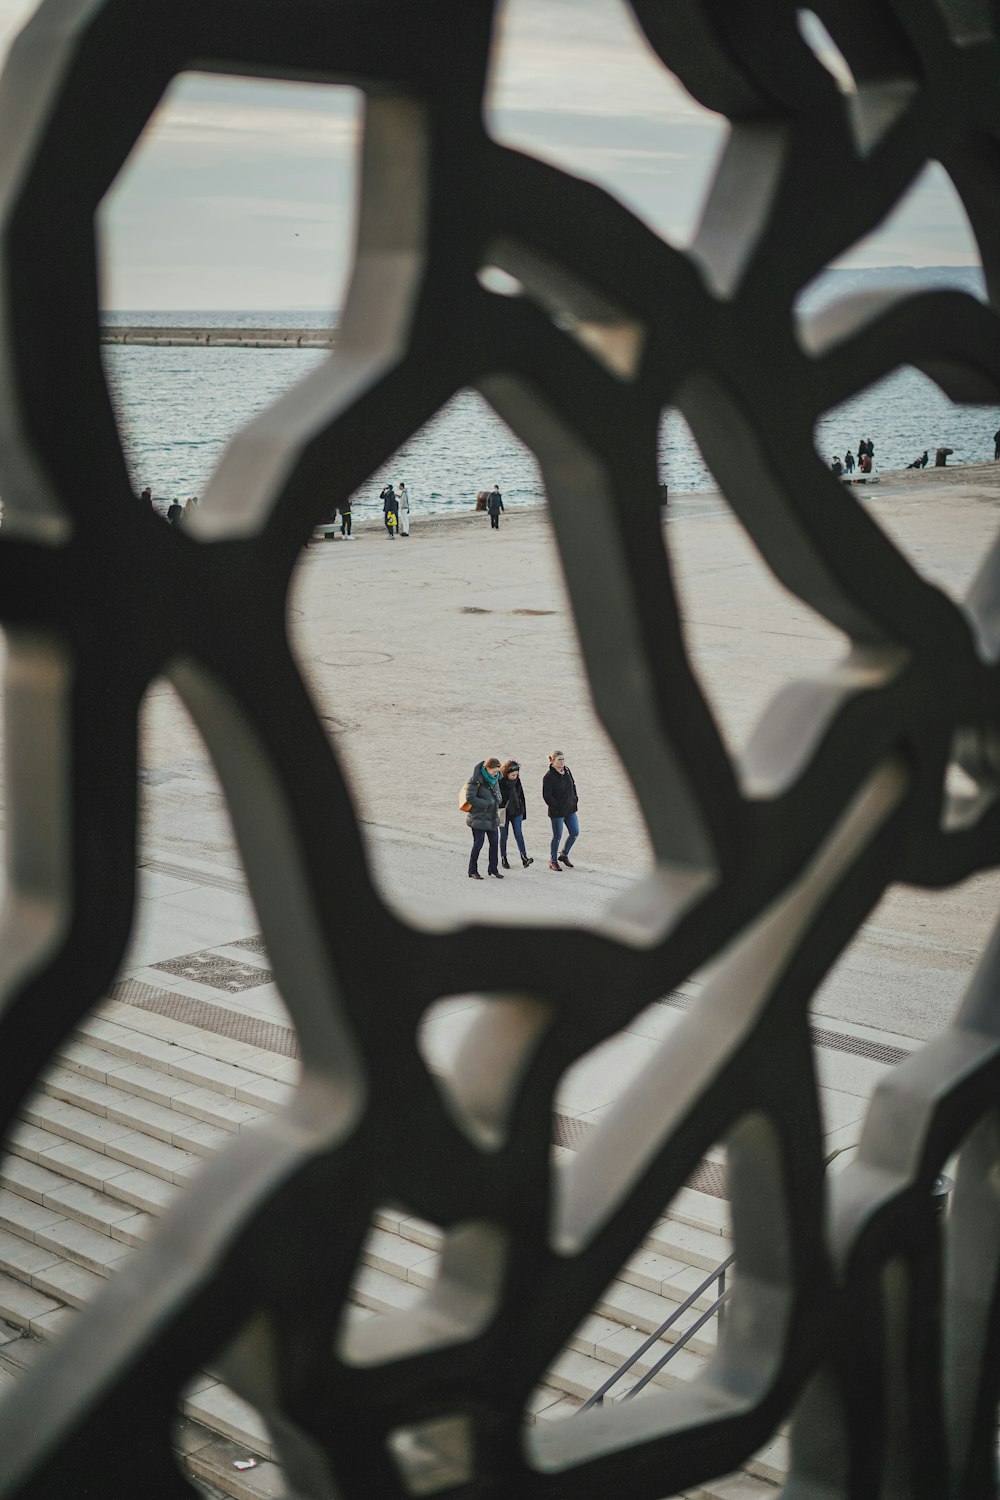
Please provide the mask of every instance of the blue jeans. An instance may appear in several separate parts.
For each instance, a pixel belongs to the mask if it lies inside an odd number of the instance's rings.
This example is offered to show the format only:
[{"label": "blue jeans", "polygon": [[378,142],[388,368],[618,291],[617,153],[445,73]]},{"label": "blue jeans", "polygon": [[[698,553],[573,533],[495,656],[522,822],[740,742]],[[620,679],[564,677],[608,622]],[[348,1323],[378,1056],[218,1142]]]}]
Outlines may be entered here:
[{"label": "blue jeans", "polygon": [[472,848],[469,864],[469,874],[477,873],[478,860],[484,841],[488,839],[489,843],[488,866],[488,873],[498,873],[498,834],[496,829],[487,830],[479,829],[472,829]]},{"label": "blue jeans", "polygon": [[501,856],[506,858],[509,829],[513,827],[514,837],[522,858],[527,858],[526,850],[522,832],[523,815],[518,815],[511,819],[508,814],[508,819],[500,829],[500,848]]},{"label": "blue jeans", "polygon": [[551,818],[552,828],[552,837],[550,851],[550,862],[556,862],[558,858],[560,841],[565,827],[569,835],[562,852],[568,855],[579,835],[579,823],[578,816],[576,812],[568,814],[565,818],[555,817]]}]

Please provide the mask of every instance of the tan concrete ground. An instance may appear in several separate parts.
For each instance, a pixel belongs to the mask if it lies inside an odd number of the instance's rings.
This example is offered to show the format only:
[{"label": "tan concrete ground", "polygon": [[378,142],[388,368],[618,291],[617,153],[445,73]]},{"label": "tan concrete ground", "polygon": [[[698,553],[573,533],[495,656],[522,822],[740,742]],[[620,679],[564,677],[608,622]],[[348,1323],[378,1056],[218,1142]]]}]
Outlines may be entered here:
[{"label": "tan concrete ground", "polygon": [[[542,510],[507,513],[494,534],[483,515],[429,521],[414,513],[412,538],[387,541],[379,517],[356,513],[356,538],[315,544],[303,557],[291,598],[291,630],[303,669],[353,783],[360,815],[372,836],[373,862],[390,898],[405,911],[418,911],[428,888],[459,918],[469,914],[469,884],[463,876],[468,834],[456,806],[457,789],[477,759],[489,753],[520,758],[529,795],[528,842],[536,863],[530,901],[537,916],[586,921],[630,878],[649,866],[644,826],[617,756],[592,711],[548,520]],[[782,682],[835,660],[844,645],[838,633],[773,581],[719,495],[677,496],[666,530],[695,664],[728,741],[737,748]],[[953,1006],[996,916],[1000,882],[991,874],[946,893],[891,892],[820,999],[824,1013],[914,1036],[930,1035]],[[960,594],[995,535],[1000,514],[1000,464],[885,475],[877,489],[853,490],[917,566],[942,587]],[[228,828],[200,748],[168,689],[157,688],[150,702],[146,757],[153,784],[147,789],[148,839],[156,848],[231,863]],[[563,748],[580,787],[582,835],[576,853],[583,876],[573,897],[564,885],[556,897],[545,861],[546,820],[539,790],[548,751]],[[489,909],[501,916],[523,916],[527,876],[518,870]]]}]

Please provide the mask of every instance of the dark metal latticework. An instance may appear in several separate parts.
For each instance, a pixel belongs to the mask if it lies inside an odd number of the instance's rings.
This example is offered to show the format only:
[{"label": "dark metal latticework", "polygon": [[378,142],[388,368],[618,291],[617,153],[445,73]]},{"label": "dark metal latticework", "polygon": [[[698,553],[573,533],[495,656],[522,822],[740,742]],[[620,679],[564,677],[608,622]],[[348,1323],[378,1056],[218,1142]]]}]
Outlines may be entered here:
[{"label": "dark metal latticework", "polygon": [[[47,0],[15,44],[0,93],[0,491],[0,609],[7,640],[8,893],[3,911],[0,1099],[7,1124],[38,1072],[113,981],[130,926],[136,861],[136,715],[151,678],[167,672],[203,732],[223,784],[277,979],[296,1022],[306,1068],[294,1107],[208,1165],[173,1214],[0,1408],[2,1493],[24,1497],[188,1495],[168,1449],[176,1394],[193,1371],[225,1350],[225,1375],[266,1416],[297,1495],[405,1495],[393,1436],[456,1420],[468,1443],[458,1496],[661,1496],[737,1467],[785,1420],[793,1421],[791,1496],[993,1496],[1000,1325],[1000,946],[993,943],[952,1026],[893,1072],[874,1098],[856,1166],[825,1183],[808,997],[890,881],[939,886],[997,861],[1000,550],[989,556],[963,605],[924,582],[814,456],[816,415],[903,362],[918,366],[957,399],[998,401],[1000,328],[993,308],[952,292],[854,302],[800,329],[791,310],[797,290],[885,216],[930,157],[942,162],[963,198],[995,297],[1000,295],[1000,48],[991,0],[813,0],[858,83],[843,95],[798,34],[795,7],[778,0],[631,0],[650,44],[696,98],[733,122],[692,251],[673,251],[603,192],[490,140],[481,117],[494,7],[489,0]],[[424,934],[401,924],[375,895],[344,776],[307,697],[284,632],[285,590],[317,505],[350,493],[454,393],[476,385],[539,457],[594,699],[644,805],[658,867],[597,930]],[[319,369],[238,437],[213,480],[194,537],[163,527],[131,493],[100,364],[94,212],[173,75],[187,68],[355,85],[366,94],[356,261],[339,346]],[[847,659],[826,677],[789,687],[770,708],[739,765],[727,756],[686,654],[656,512],[658,417],[666,403],[682,408],[729,501],[777,577],[851,638]],[[726,1138],[738,1274],[719,1353],[700,1382],[526,1435],[520,1416],[531,1388],[707,1148]],[[714,982],[630,1094],[558,1170],[550,1162],[552,1092],[570,1063],[716,954]],[[447,1229],[441,1278],[416,1312],[340,1331],[350,1280],[374,1209],[395,1202]],[[443,1097],[415,1047],[417,1021],[436,998],[473,987],[492,998]],[[949,1219],[936,1224],[929,1189],[944,1160],[962,1148]],[[497,297],[477,277],[490,264],[519,278],[522,296]],[[978,787],[961,802],[944,792],[952,759]],[[329,896],[346,883],[353,895],[347,929]]]}]

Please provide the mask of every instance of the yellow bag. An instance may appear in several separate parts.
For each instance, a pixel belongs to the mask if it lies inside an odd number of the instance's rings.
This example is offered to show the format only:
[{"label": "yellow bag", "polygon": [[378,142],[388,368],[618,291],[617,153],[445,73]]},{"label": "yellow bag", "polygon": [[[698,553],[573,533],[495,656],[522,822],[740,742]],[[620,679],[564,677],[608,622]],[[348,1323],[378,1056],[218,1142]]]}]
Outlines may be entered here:
[{"label": "yellow bag", "polygon": [[468,782],[461,783],[458,804],[460,813],[467,813],[471,811],[473,805],[467,799]]}]

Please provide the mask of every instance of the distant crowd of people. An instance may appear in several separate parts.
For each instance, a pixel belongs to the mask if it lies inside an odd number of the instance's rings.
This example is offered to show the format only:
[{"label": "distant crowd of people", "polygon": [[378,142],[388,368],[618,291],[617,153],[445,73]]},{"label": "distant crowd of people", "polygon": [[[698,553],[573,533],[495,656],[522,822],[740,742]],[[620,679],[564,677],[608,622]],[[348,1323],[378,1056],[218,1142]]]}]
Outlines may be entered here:
[{"label": "distant crowd of people", "polygon": [[[189,519],[200,503],[197,496],[190,496],[183,503],[177,498],[172,499],[165,512],[165,520],[172,525],[177,525]],[[151,487],[148,486],[142,490],[140,498],[155,510],[156,508],[152,493]]]},{"label": "distant crowd of people", "polygon": [[[527,853],[522,827],[527,817],[527,801],[521,778],[521,766],[515,758],[501,763],[497,757],[488,757],[477,764],[461,793],[459,809],[467,814],[466,822],[472,833],[472,846],[468,869],[469,879],[483,880],[477,868],[484,842],[488,844],[487,875],[501,880],[500,866],[509,871],[508,838],[512,830],[523,867],[528,868],[534,861]],[[550,821],[550,870],[560,873],[565,869],[574,869],[569,854],[579,835],[578,796],[575,781],[562,751],[555,751],[549,757],[549,765],[542,782],[542,795]]]},{"label": "distant crowd of people", "polygon": [[866,475],[873,472],[875,447],[871,438],[860,440],[857,446],[857,459],[849,448],[846,452],[842,461],[839,455],[834,455],[829,468],[835,477],[850,476],[855,472],[855,467],[862,474]]}]

